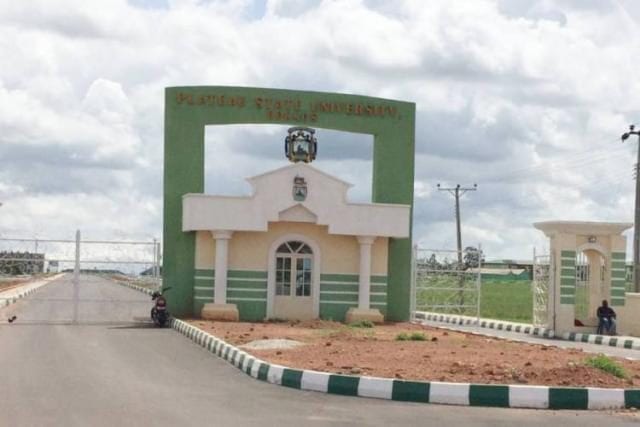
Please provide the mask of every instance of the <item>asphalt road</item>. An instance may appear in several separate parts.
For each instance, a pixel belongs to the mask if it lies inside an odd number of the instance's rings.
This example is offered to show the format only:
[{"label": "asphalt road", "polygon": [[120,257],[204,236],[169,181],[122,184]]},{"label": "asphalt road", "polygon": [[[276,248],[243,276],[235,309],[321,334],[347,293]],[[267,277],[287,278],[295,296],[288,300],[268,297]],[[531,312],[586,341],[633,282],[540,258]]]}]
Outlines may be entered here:
[{"label": "asphalt road", "polygon": [[[87,299],[120,301],[106,304],[106,311],[94,304],[106,323],[96,323],[97,314],[82,310],[78,325],[52,324],[46,322],[47,315],[56,322],[64,320],[72,310],[62,300],[68,297],[72,284],[64,278],[52,283],[34,295],[34,305],[27,299],[12,309],[18,316],[31,317],[34,321],[0,325],[0,426],[192,426],[215,425],[247,426],[415,426],[538,426],[544,424],[580,427],[637,425],[640,420],[634,414],[477,408],[405,403],[304,392],[259,382],[247,376],[170,329],[158,329],[139,321],[148,313],[150,305],[141,304],[149,297],[100,279],[83,277],[82,297]],[[0,310],[1,319],[10,308]],[[45,295],[53,300],[47,307]]]}]

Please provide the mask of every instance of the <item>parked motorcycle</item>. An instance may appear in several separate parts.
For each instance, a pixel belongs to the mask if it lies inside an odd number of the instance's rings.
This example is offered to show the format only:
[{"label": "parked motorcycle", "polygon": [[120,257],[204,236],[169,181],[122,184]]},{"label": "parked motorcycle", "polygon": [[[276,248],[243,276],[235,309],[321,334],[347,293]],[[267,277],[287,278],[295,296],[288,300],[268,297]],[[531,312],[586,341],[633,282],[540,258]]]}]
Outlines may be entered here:
[{"label": "parked motorcycle", "polygon": [[[163,327],[166,323],[170,316],[167,307],[167,301],[164,295],[160,291],[155,291],[152,295],[152,301],[156,301],[151,311],[151,318],[156,326]],[[167,288],[163,290],[164,292],[170,288]]]}]

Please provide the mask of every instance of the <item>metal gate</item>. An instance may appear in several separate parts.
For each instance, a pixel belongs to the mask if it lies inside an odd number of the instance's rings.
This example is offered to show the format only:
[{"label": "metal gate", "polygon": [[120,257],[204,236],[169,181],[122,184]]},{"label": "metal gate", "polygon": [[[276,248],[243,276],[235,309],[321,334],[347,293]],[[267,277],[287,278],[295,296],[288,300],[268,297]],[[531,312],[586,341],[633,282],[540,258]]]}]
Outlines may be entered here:
[{"label": "metal gate", "polygon": [[412,313],[419,312],[429,312],[475,316],[480,317],[480,298],[482,251],[478,249],[464,251],[460,253],[456,250],[425,249],[414,247],[413,263],[412,298]]},{"label": "metal gate", "polygon": [[553,280],[551,259],[551,255],[536,255],[534,249],[533,266],[533,323],[535,326],[546,327],[550,327],[549,310],[549,291],[551,284],[551,280]]},{"label": "metal gate", "polygon": [[120,241],[82,240],[78,231],[75,239],[40,239],[0,238],[0,323],[80,323],[84,324],[99,323],[127,323],[147,320],[151,304],[149,297],[145,293],[138,292],[121,285],[135,285],[154,290],[161,288],[161,257],[160,246],[157,241]]}]

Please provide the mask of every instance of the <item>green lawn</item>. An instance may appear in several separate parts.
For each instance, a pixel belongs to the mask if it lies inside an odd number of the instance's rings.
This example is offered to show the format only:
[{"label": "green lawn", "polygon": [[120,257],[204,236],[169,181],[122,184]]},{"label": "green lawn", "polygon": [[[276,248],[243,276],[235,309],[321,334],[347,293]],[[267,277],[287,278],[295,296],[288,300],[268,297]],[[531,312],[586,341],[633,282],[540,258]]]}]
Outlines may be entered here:
[{"label": "green lawn", "polygon": [[[528,323],[532,322],[532,309],[533,299],[530,281],[522,280],[484,280],[481,286],[481,317]],[[456,278],[444,277],[436,280],[433,276],[426,285],[439,288],[448,288],[452,290],[427,290],[419,289],[417,293],[417,310],[421,310],[475,316],[477,311],[473,308],[468,308],[464,310],[460,310],[432,307],[437,305],[455,304],[459,299],[459,283]],[[475,305],[476,295],[472,290],[476,287],[473,280],[465,280],[463,284],[465,305]]]},{"label": "green lawn", "polygon": [[483,281],[481,289],[481,317],[527,323],[532,323],[533,300],[531,282],[527,280],[514,280],[512,281]]}]

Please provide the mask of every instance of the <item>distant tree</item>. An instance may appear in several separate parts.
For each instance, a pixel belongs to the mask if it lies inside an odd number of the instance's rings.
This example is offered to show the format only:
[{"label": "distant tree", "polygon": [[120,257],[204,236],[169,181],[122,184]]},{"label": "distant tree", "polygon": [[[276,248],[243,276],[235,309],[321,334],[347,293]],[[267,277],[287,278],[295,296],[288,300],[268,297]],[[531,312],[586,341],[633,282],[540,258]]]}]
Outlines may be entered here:
[{"label": "distant tree", "polygon": [[463,254],[463,261],[465,269],[474,268],[478,268],[480,259],[484,264],[485,260],[484,255],[476,247],[469,246],[464,249]]}]

